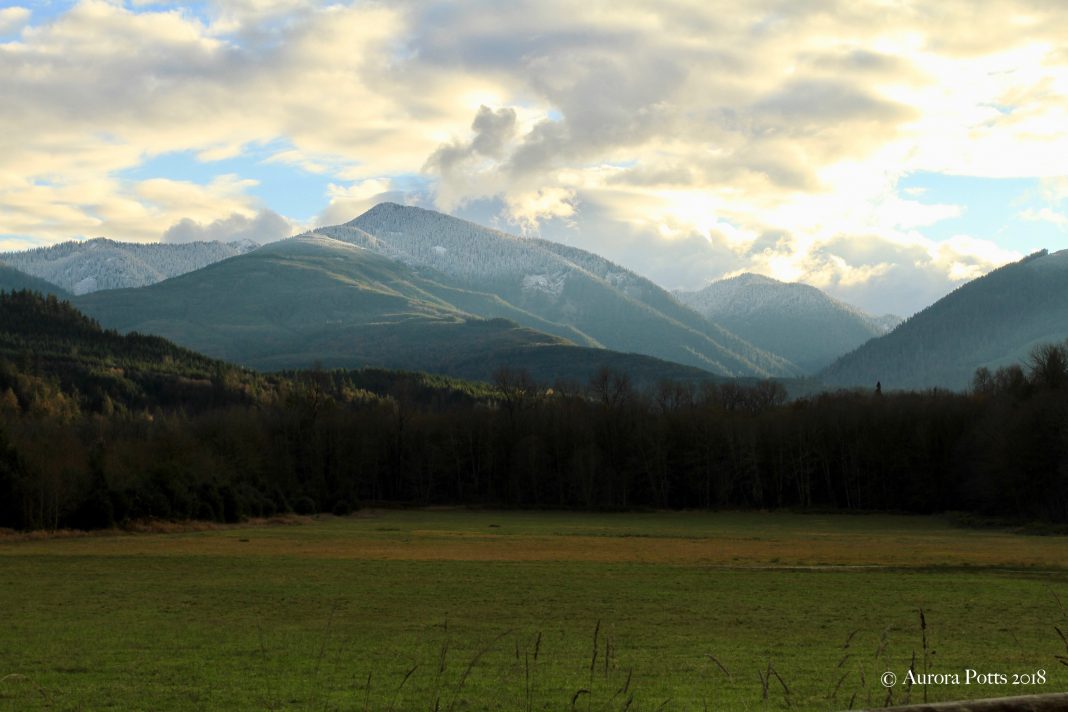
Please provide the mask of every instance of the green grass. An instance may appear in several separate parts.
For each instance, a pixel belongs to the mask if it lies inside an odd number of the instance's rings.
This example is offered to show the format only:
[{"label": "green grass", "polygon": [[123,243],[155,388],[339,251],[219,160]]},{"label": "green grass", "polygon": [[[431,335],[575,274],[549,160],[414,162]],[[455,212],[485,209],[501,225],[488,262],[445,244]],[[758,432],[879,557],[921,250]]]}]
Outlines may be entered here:
[{"label": "green grass", "polygon": [[[957,529],[935,518],[737,514],[589,514],[420,511],[328,518],[298,526],[256,526],[198,532],[13,540],[0,543],[0,709],[170,710],[201,709],[433,710],[519,710],[567,710],[578,689],[577,710],[621,710],[632,695],[630,710],[827,709],[884,704],[887,695],[876,678],[887,669],[903,677],[915,652],[922,670],[923,654],[918,608],[925,610],[931,672],[962,672],[966,668],[1010,674],[1045,669],[1048,682],[1038,687],[931,686],[930,701],[1068,690],[1068,670],[1054,657],[1067,652],[1053,625],[1066,629],[1068,539]],[[766,701],[761,678],[770,664],[782,681],[771,675]],[[597,656],[590,674],[597,628]]]}]

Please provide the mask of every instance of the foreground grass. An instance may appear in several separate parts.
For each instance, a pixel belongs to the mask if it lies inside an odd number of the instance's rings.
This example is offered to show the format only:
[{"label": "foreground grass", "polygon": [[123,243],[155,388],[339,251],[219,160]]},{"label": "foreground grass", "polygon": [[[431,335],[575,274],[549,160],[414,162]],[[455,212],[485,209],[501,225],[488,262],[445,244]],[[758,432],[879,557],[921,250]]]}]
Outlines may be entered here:
[{"label": "foreground grass", "polygon": [[[607,710],[822,709],[883,705],[889,698],[877,678],[888,669],[903,677],[916,655],[916,668],[948,673],[970,669],[1011,675],[1045,670],[1045,685],[928,686],[930,701],[1068,690],[1068,671],[1055,657],[1067,653],[1053,626],[1068,627],[1067,539],[956,529],[934,518],[735,514],[585,514],[422,511],[377,513],[294,526],[270,526],[160,535],[143,534],[0,542],[0,705],[15,709],[158,710],[219,709],[430,710]],[[927,653],[917,611],[923,608],[927,624]],[[907,692],[898,686],[891,701],[902,702]]]}]

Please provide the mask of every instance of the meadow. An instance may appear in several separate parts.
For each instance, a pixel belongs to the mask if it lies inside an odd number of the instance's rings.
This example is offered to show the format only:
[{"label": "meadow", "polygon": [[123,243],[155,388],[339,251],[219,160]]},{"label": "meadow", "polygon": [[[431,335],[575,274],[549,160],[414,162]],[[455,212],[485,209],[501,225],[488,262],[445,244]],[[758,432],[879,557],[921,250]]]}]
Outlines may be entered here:
[{"label": "meadow", "polygon": [[[169,533],[106,533],[87,536],[0,536],[0,709],[23,710],[508,710],[687,710],[842,709],[871,706],[1068,690],[1067,645],[1057,630],[1068,630],[1068,538],[956,527],[943,518],[915,516],[665,512],[608,514],[445,510],[385,511]],[[883,687],[879,676],[890,670],[903,682],[910,667],[921,673],[1003,673],[1007,683]]]}]

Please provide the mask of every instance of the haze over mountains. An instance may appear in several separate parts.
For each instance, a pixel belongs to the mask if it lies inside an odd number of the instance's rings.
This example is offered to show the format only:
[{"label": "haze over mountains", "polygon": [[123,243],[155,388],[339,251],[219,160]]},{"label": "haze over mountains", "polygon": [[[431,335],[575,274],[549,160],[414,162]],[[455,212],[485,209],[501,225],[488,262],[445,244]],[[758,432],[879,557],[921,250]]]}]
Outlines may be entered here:
[{"label": "haze over mountains", "polygon": [[677,290],[673,293],[682,302],[704,316],[758,347],[786,358],[807,373],[814,373],[827,366],[838,357],[854,349],[874,337],[884,335],[902,320],[892,315],[873,317],[856,308],[832,298],[818,289],[806,284],[781,282],[768,277],[748,273],[713,283],[698,291]]},{"label": "haze over mountains", "polygon": [[835,386],[874,385],[878,380],[888,389],[911,389],[941,387],[960,390],[968,387],[978,367],[996,368],[1025,361],[1034,347],[1044,343],[1063,342],[1068,335],[1068,249],[1050,254],[1045,250],[1000,268],[963,286],[905,321],[891,333],[870,341],[836,361],[820,376],[825,384]]}]

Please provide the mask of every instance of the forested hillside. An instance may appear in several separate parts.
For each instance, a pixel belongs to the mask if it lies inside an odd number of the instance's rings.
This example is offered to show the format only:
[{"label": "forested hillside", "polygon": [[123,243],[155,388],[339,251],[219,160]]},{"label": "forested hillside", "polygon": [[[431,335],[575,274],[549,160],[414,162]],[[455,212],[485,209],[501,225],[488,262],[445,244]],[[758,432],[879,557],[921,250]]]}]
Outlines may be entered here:
[{"label": "forested hillside", "polygon": [[998,269],[965,285],[908,319],[887,335],[869,342],[832,364],[820,377],[830,386],[872,386],[879,380],[885,388],[900,389],[939,387],[961,390],[968,387],[978,367],[993,369],[1024,360],[1037,345],[1048,342],[1059,342],[1068,337],[1068,249],[1053,254],[1043,251]]},{"label": "forested hillside", "polygon": [[225,403],[248,402],[264,379],[256,375],[179,347],[159,337],[105,331],[95,322],[52,294],[47,297],[28,291],[0,293],[0,391],[8,407],[21,412],[50,412],[76,414],[86,410],[96,412],[153,409],[157,407],[203,407]]},{"label": "forested hillside", "polygon": [[27,274],[0,262],[0,291],[14,291],[27,290],[64,297],[69,296],[68,292],[60,287],[44,280]]}]

